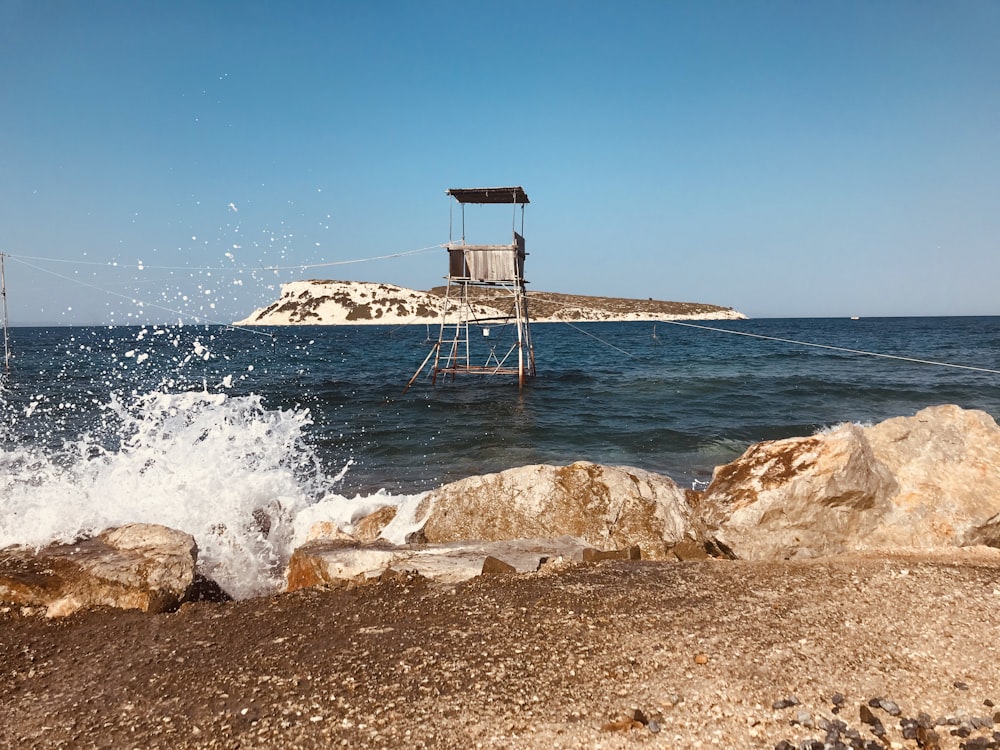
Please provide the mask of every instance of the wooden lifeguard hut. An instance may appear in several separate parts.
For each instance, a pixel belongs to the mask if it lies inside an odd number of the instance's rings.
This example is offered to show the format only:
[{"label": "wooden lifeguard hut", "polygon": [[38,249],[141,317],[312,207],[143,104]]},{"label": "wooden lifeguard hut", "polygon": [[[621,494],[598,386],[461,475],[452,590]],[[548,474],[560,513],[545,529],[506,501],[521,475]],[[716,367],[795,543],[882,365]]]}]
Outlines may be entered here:
[{"label": "wooden lifeguard hut", "polygon": [[[453,188],[445,191],[461,209],[461,240],[453,242],[452,227],[455,211],[450,212],[449,242],[444,246],[448,253],[449,265],[438,340],[433,345],[429,354],[407,385],[407,390],[426,370],[433,385],[440,376],[476,375],[487,376],[503,375],[516,376],[519,389],[536,373],[524,274],[525,251],[524,226],[524,207],[530,201],[523,188],[517,187]],[[465,207],[469,204],[508,204],[512,206],[512,242],[508,244],[467,244],[465,233]],[[520,233],[516,228],[520,212]]]}]

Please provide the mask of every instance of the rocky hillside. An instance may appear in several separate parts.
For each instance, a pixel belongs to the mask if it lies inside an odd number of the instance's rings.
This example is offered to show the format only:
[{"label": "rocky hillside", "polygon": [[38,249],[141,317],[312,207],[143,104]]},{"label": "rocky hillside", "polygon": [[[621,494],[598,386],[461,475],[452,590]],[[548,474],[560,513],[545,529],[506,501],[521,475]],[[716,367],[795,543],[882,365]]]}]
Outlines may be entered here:
[{"label": "rocky hillside", "polygon": [[[283,284],[281,298],[269,305],[259,309],[234,325],[357,325],[372,324],[403,325],[435,322],[440,316],[445,287],[437,287],[425,292],[383,283],[324,280],[307,280]],[[534,322],[565,321],[617,321],[673,319],[742,319],[747,317],[733,309],[709,304],[601,297],[530,291],[528,299],[531,318]],[[474,288],[475,313],[486,318],[507,315],[510,301],[508,297],[491,289]]]}]

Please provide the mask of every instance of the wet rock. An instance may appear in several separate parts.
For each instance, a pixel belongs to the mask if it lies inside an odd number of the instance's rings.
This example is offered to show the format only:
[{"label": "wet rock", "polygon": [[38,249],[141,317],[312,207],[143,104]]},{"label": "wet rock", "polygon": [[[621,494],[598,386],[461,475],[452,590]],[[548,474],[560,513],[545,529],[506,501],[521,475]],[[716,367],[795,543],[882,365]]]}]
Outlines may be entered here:
[{"label": "wet rock", "polygon": [[395,517],[398,509],[394,506],[385,506],[373,512],[359,520],[355,525],[353,531],[354,537],[363,542],[372,542],[379,538],[383,530]]},{"label": "wet rock", "polygon": [[170,611],[180,605],[194,581],[194,571],[197,558],[197,545],[190,534],[154,524],[129,524],[104,531],[100,535],[71,544],[50,545],[36,552],[25,548],[8,548],[0,551],[0,600],[45,608],[48,617],[62,617],[83,608],[100,606],[156,612]]},{"label": "wet rock", "polygon": [[320,521],[311,525],[307,533],[306,542],[317,541],[342,541],[351,542],[356,541],[355,537],[345,532],[334,521]]}]

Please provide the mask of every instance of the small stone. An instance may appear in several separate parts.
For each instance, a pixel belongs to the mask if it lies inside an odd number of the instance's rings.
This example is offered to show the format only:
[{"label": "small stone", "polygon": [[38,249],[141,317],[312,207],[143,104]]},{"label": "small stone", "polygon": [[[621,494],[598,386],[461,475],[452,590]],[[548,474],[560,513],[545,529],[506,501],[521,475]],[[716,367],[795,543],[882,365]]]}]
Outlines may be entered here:
[{"label": "small stone", "polygon": [[709,659],[707,655],[703,653],[699,653],[694,656],[694,660],[696,664],[702,665],[707,664]]},{"label": "small stone", "polygon": [[649,721],[648,719],[642,710],[638,708],[633,708],[630,714],[631,719],[644,725],[648,725]]},{"label": "small stone", "polygon": [[931,749],[932,748],[938,748],[939,735],[934,729],[921,726],[919,726],[917,732],[916,738],[918,747]]},{"label": "small stone", "polygon": [[610,732],[619,731],[624,732],[628,732],[634,729],[640,729],[644,726],[640,723],[635,721],[627,717],[619,721],[607,723],[601,726],[601,731]]},{"label": "small stone", "polygon": [[883,737],[886,731],[880,719],[873,714],[867,705],[861,704],[859,712],[861,721],[871,726],[870,732],[878,737]]},{"label": "small stone", "polygon": [[972,738],[963,744],[964,750],[990,750],[990,748],[995,746],[991,741],[984,737],[975,737],[977,738]]},{"label": "small stone", "polygon": [[994,702],[990,699],[988,698],[983,701],[983,705],[987,707],[994,707]]},{"label": "small stone", "polygon": [[831,702],[836,706],[842,706],[845,701],[845,697],[839,692],[834,694],[831,698]]},{"label": "small stone", "polygon": [[799,705],[800,701],[794,696],[776,701],[772,705],[772,709],[779,710]]},{"label": "small stone", "polygon": [[806,728],[812,728],[814,725],[812,715],[807,711],[801,710],[796,713],[796,715],[794,722]]},{"label": "small stone", "polygon": [[885,699],[879,699],[878,706],[888,713],[892,716],[898,716],[901,714],[901,710],[895,702]]},{"label": "small stone", "polygon": [[655,721],[649,721],[646,726],[651,733],[656,734],[660,732],[660,725]]},{"label": "small stone", "polygon": [[966,683],[961,681],[957,681],[952,684],[957,689],[963,691],[969,690],[969,685]]},{"label": "small stone", "polygon": [[637,545],[633,545],[627,549],[619,550],[611,550],[605,551],[592,548],[584,548],[582,553],[584,563],[590,563],[599,562],[607,560],[641,560],[641,548]]},{"label": "small stone", "polygon": [[484,559],[481,575],[486,576],[508,576],[517,574],[515,566],[509,564],[493,556],[488,556]]},{"label": "small stone", "polygon": [[783,739],[778,743],[775,746],[774,750],[797,750],[796,746],[787,739]]}]

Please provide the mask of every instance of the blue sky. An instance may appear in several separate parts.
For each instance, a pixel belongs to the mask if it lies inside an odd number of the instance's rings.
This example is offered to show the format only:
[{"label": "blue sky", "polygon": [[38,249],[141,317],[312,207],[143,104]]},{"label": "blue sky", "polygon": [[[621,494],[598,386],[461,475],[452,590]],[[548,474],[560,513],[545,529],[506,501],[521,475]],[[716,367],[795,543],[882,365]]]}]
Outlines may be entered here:
[{"label": "blue sky", "polygon": [[[5,253],[11,323],[93,324],[202,319],[229,322],[276,298],[280,282],[306,277],[382,281],[424,289],[441,283],[447,262],[442,249],[376,261],[322,266],[433,247],[449,239],[448,188],[522,184],[532,199],[525,216],[530,290],[704,302],[732,306],[754,317],[1000,314],[1000,2],[544,2],[68,2],[0,0],[0,252]],[[471,240],[506,241],[511,218],[505,209],[470,208],[466,219]]]}]

